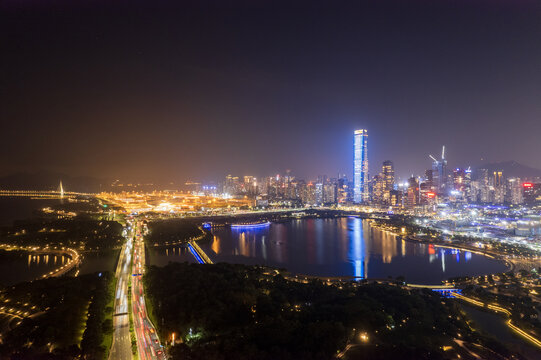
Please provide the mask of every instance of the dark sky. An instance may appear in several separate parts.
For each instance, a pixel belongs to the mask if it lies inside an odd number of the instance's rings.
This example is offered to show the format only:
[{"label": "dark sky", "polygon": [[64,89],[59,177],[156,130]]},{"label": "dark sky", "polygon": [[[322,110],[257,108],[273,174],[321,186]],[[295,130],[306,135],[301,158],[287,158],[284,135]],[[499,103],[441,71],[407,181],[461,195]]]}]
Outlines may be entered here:
[{"label": "dark sky", "polygon": [[466,165],[489,161],[515,160],[541,169],[541,1],[432,1],[216,1],[145,1],[7,1],[0,5],[0,115],[1,121],[0,172],[51,170],[76,175],[162,179],[221,179],[226,173],[268,175],[288,169],[301,177],[312,178],[319,174],[351,173],[353,129],[368,128],[371,174],[386,158],[394,161],[399,175],[418,173],[430,166],[429,153],[436,155],[445,143],[450,164]]}]

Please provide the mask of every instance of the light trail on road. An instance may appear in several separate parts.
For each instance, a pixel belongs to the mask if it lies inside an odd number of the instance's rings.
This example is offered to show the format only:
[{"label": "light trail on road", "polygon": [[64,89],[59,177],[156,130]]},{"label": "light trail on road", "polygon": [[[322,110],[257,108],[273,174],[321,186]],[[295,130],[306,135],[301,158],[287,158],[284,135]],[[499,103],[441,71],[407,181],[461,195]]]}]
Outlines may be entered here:
[{"label": "light trail on road", "polygon": [[133,242],[131,239],[132,236],[129,232],[126,243],[123,245],[115,274],[117,281],[114,306],[115,310],[113,319],[114,330],[113,341],[109,355],[109,360],[132,360],[132,353],[131,338],[129,330],[128,288],[129,278],[131,275],[131,259],[133,248]]},{"label": "light trail on road", "polygon": [[[512,313],[508,310],[498,305],[492,304],[486,304],[478,300],[473,299],[460,294],[455,294],[455,297],[480,307],[486,307],[496,312],[500,312],[505,314],[511,318]],[[528,340],[541,349],[541,341],[535,337],[513,324],[510,318],[506,323],[513,331],[522,337]]]},{"label": "light trail on road", "polygon": [[140,232],[138,224],[135,228],[136,234],[133,255],[132,282],[132,310],[134,322],[134,327],[137,341],[137,345],[140,359],[146,360],[151,359],[165,360],[166,358],[164,350],[161,344],[156,330],[149,318],[146,309],[143,287],[142,276],[144,272],[145,260],[145,250],[143,236]]}]

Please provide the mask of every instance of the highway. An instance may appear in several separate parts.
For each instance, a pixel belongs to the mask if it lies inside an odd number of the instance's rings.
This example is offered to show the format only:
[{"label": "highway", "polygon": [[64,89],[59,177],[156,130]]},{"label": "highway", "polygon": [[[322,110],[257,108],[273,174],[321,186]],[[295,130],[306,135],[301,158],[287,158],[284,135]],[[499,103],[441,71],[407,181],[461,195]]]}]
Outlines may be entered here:
[{"label": "highway", "polygon": [[133,247],[132,234],[128,233],[127,238],[127,242],[123,245],[115,274],[117,279],[117,284],[115,292],[114,314],[113,319],[114,330],[113,341],[109,355],[109,360],[132,360],[132,351],[129,326],[128,291],[128,286],[131,274],[131,259]]},{"label": "highway", "polygon": [[147,313],[144,295],[142,277],[145,266],[145,254],[143,236],[140,231],[140,226],[136,226],[136,237],[134,245],[133,259],[132,290],[132,309],[134,321],[134,328],[136,336],[139,359],[146,360],[154,359],[165,360],[166,358],[163,347],[160,342],[157,332],[150,320]]}]

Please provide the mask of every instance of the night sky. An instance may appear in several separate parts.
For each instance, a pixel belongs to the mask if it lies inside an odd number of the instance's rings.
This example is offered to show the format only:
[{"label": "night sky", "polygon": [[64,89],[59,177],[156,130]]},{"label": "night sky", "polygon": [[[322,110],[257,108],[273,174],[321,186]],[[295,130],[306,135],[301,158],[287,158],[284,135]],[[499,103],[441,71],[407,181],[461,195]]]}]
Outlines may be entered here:
[{"label": "night sky", "polygon": [[450,165],[474,165],[489,161],[514,160],[541,169],[541,1],[410,1],[216,1],[145,1],[5,1],[0,4],[0,116],[1,120],[0,175],[20,171],[57,171],[75,175],[148,179],[220,179],[228,173],[262,176],[289,170],[300,177],[313,178],[319,174],[351,173],[353,132],[357,128],[368,128],[370,171],[374,175],[386,158],[394,161],[398,175],[418,174],[430,166],[429,153],[437,155],[445,143]]}]

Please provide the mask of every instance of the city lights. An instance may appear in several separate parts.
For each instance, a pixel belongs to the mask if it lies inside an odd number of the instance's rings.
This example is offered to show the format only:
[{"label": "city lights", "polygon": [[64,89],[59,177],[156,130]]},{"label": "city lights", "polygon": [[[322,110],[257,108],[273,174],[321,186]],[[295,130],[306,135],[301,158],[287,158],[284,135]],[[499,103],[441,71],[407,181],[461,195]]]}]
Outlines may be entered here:
[{"label": "city lights", "polygon": [[0,359],[101,359],[105,360],[264,359],[541,359],[541,46],[541,8],[537,1],[267,1],[9,1],[0,2],[2,150],[0,154]]}]

